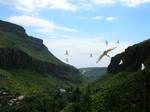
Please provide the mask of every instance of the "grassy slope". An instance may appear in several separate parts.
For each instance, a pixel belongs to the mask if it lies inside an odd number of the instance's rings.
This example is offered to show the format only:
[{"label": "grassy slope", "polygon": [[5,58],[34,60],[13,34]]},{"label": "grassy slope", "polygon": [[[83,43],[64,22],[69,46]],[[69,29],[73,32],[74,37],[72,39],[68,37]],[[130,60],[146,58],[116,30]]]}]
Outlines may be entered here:
[{"label": "grassy slope", "polygon": [[27,94],[36,92],[49,91],[49,92],[54,90],[52,89],[56,89],[57,86],[62,87],[60,86],[64,87],[69,83],[71,82],[64,81],[58,78],[53,76],[54,75],[44,74],[39,74],[35,72],[22,70],[13,70],[9,71],[2,69],[0,69],[0,88],[5,88],[7,90],[18,92],[23,94]]},{"label": "grassy slope", "polygon": [[[2,77],[6,75],[6,80],[5,77],[2,81],[2,78],[0,82],[0,87],[4,87],[10,89],[15,89],[20,91],[18,92],[23,92],[23,93],[35,91],[39,90],[42,91],[46,89],[48,89],[52,90],[53,87],[54,89],[57,85],[61,86],[72,85],[72,83],[81,78],[79,74],[70,74],[69,72],[65,74],[65,78],[66,76],[67,80],[65,80],[60,77],[54,77],[54,74],[40,74],[35,72],[24,70],[4,70],[0,68],[0,77]],[[23,51],[32,57],[38,60],[44,61],[56,64],[56,65],[65,66],[70,66],[62,62],[50,53],[47,48],[43,45],[38,44],[34,42],[29,38],[31,37],[20,37],[14,33],[10,32],[5,33],[7,32],[0,31],[0,48],[15,48],[19,49]],[[12,86],[14,87],[11,87]]]},{"label": "grassy slope", "polygon": [[[141,71],[136,71],[138,72],[130,73],[128,72],[124,72],[116,74],[108,74],[104,76],[95,82],[91,85],[94,92],[91,97],[92,97],[93,105],[93,112],[100,112],[98,111],[105,112],[127,112],[125,111],[132,112],[134,111],[139,112],[144,112],[144,107],[145,85],[144,87],[145,81],[145,77]],[[150,72],[148,71],[147,72],[148,75]]]},{"label": "grassy slope", "polygon": [[63,63],[51,54],[47,49],[42,46],[40,46],[37,44],[36,44],[30,40],[30,37],[25,37],[27,38],[20,37],[17,35],[13,33],[9,32],[5,33],[7,32],[4,32],[0,31],[0,48],[17,48],[22,50],[34,58],[40,60],[50,62],[56,64],[63,64]]}]

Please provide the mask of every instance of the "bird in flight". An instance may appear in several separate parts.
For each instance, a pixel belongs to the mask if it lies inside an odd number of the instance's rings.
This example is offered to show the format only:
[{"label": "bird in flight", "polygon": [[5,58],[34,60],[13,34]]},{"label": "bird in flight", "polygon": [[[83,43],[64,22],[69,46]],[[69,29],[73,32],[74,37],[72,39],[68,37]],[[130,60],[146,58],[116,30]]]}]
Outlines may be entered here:
[{"label": "bird in flight", "polygon": [[96,63],[97,63],[105,56],[109,57],[109,58],[111,57],[107,54],[118,47],[114,47],[109,49],[108,49],[103,52],[98,59]]},{"label": "bird in flight", "polygon": [[68,56],[69,55],[68,50],[66,50],[65,55]]},{"label": "bird in flight", "polygon": [[119,44],[120,44],[120,41],[118,39],[116,43]]},{"label": "bird in flight", "polygon": [[106,39],[105,43],[107,47],[108,45],[108,41]]},{"label": "bird in flight", "polygon": [[69,62],[69,60],[70,59],[66,58],[66,62]]},{"label": "bird in flight", "polygon": [[93,56],[92,52],[90,55],[90,58],[94,57]]}]

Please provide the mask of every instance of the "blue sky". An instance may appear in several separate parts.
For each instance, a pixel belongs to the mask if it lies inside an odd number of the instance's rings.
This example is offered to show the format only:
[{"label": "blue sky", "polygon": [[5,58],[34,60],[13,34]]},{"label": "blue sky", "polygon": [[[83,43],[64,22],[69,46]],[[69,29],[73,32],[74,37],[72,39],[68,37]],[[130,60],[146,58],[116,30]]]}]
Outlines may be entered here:
[{"label": "blue sky", "polygon": [[[98,57],[105,49],[117,46],[118,48],[109,55],[113,56],[118,53],[123,51],[127,47],[133,44],[144,40],[150,38],[150,21],[150,0],[4,0],[0,0],[0,19],[18,24],[24,26],[28,34],[42,39],[51,52],[61,60],[65,62],[65,58],[70,58],[68,63],[78,67],[108,66],[110,59],[106,57],[98,64],[95,63]],[[69,56],[67,57],[64,54],[67,49],[69,52]],[[109,40],[109,44],[107,47],[105,44],[105,40]],[[93,53],[93,58],[89,58],[89,53]],[[120,44],[116,45],[116,40],[120,40]]]}]

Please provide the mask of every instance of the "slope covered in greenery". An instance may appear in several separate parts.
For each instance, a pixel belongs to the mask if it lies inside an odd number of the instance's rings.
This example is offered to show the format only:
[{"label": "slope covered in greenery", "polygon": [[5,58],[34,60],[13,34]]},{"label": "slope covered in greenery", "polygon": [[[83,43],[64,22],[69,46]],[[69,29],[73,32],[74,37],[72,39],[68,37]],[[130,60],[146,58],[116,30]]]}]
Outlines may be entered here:
[{"label": "slope covered in greenery", "polygon": [[66,89],[79,84],[82,82],[82,78],[78,70],[74,67],[69,65],[62,62],[53,55],[50,52],[44,44],[42,40],[27,35],[23,27],[11,23],[0,21],[0,112],[53,112],[57,112],[61,110],[66,104],[62,105],[61,101],[64,101],[60,96],[59,98],[60,89],[66,90]]},{"label": "slope covered in greenery", "polygon": [[[149,50],[150,44],[149,45],[150,40],[147,40],[143,42],[130,47],[123,52],[124,53],[119,54],[112,58],[111,62],[108,69],[109,72],[104,75],[94,82],[91,83],[77,94],[79,98],[78,100],[74,100],[68,106],[64,108],[64,112],[72,112],[76,111],[81,112],[149,112],[150,110],[150,77],[149,58],[150,54]],[[141,71],[142,63],[145,64],[146,69],[142,70]],[[119,64],[121,59],[123,60],[123,64]]]},{"label": "slope covered in greenery", "polygon": [[43,40],[32,37],[27,35],[23,27],[10,23],[2,21],[0,21],[0,63],[0,67],[6,69],[18,69],[20,68],[25,69],[29,69],[37,72],[44,73],[49,73],[54,75],[54,73],[57,74],[58,77],[63,75],[64,77],[67,74],[79,74],[79,71],[75,68],[72,66],[66,64],[57,59],[56,57],[52,55],[45,45],[43,44]]},{"label": "slope covered in greenery", "polygon": [[[92,107],[94,112],[100,112],[98,111],[105,112],[127,112],[125,111],[132,112],[146,112],[146,110],[145,109],[147,104],[146,103],[146,80],[149,80],[150,78],[148,75],[150,72],[148,69],[146,72],[147,76],[142,72],[144,71],[131,72],[133,73],[127,72],[121,72],[117,74],[108,74],[96,82],[94,84],[93,91],[94,91],[91,97],[93,102]],[[150,101],[148,101],[149,102],[150,104]],[[148,89],[150,89],[149,87]],[[147,78],[149,79],[146,79]]]},{"label": "slope covered in greenery", "polygon": [[[43,41],[39,39],[33,38],[35,37],[28,36],[25,32],[25,30],[20,26],[13,24],[2,21],[0,21],[0,48],[16,48],[21,50],[33,57],[40,60],[45,61],[46,61],[57,64],[62,64],[62,62],[61,62],[55,57],[50,53],[46,47],[46,46],[43,45]],[[22,30],[22,35],[17,33],[17,32],[21,32]],[[16,29],[16,31],[13,31],[13,29]],[[18,29],[15,27],[19,27],[19,29]],[[12,25],[11,26],[11,27],[8,26]],[[8,29],[9,27],[9,31]]]}]

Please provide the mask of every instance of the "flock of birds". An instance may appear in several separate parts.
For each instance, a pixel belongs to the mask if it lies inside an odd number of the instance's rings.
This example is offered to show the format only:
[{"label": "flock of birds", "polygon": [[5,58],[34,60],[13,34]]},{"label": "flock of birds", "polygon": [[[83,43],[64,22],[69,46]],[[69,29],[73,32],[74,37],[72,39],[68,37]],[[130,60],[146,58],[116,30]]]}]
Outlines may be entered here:
[{"label": "flock of birds", "polygon": [[[112,58],[107,54],[110,52],[117,48],[118,47],[114,47],[107,49],[101,54],[96,62],[97,63],[99,63],[102,58],[106,56],[109,58]],[[69,61],[68,56],[69,58],[69,53],[67,49],[65,52],[65,56],[66,56],[65,60],[68,64]],[[105,43],[107,47],[109,43],[109,42],[106,40]],[[93,58],[93,53],[90,53],[90,56],[88,57]],[[120,44],[120,42],[121,41],[117,40],[116,44]]]}]

